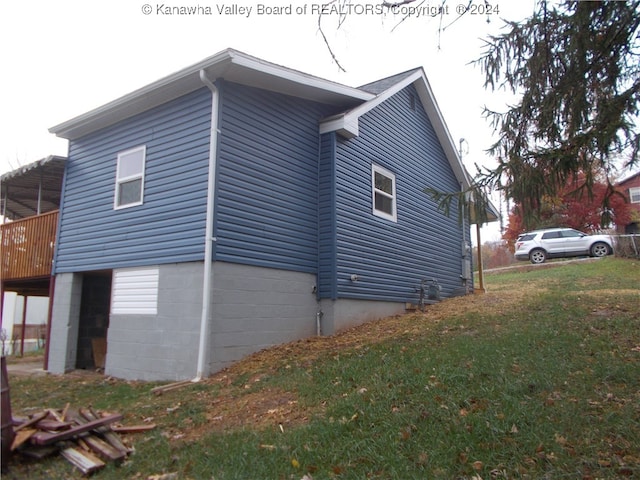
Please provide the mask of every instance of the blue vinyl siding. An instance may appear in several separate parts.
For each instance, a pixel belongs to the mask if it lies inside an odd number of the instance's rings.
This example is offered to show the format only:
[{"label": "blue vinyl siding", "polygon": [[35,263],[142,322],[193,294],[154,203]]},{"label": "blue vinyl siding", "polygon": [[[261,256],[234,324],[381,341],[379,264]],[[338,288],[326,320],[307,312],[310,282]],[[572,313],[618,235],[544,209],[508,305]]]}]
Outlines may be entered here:
[{"label": "blue vinyl siding", "polygon": [[[204,234],[211,107],[210,91],[204,88],[190,94],[70,143],[64,192],[64,205],[60,221],[60,232],[55,267],[56,273],[201,260],[204,256]],[[141,145],[146,145],[146,158],[143,205],[114,210],[114,197],[117,153]]]},{"label": "blue vinyl siding", "polygon": [[319,217],[319,228],[318,232],[319,238],[318,292],[320,297],[336,299],[337,295],[336,284],[334,280],[336,276],[336,219],[335,172],[336,132],[322,135],[321,142],[319,168],[319,199],[318,203]]},{"label": "blue vinyl siding", "polygon": [[[443,286],[443,296],[451,296],[461,287],[462,247],[466,234],[455,213],[450,217],[445,216],[423,189],[428,186],[447,192],[460,191],[460,187],[439,143],[426,114],[417,101],[415,110],[410,109],[411,95],[418,98],[413,86],[409,86],[360,118],[360,135],[354,139],[338,141],[336,155],[336,281],[338,297],[408,302],[417,300],[421,278],[434,278]],[[397,223],[372,214],[371,167],[373,163],[385,168],[396,175]],[[351,274],[358,274],[358,282],[351,282]],[[320,294],[326,298],[331,293],[324,291]]]},{"label": "blue vinyl siding", "polygon": [[318,129],[319,120],[330,112],[327,106],[296,98],[230,83],[221,83],[221,126],[218,160],[215,233],[216,241],[215,260],[313,273],[317,271],[318,221],[317,209],[319,136]]}]

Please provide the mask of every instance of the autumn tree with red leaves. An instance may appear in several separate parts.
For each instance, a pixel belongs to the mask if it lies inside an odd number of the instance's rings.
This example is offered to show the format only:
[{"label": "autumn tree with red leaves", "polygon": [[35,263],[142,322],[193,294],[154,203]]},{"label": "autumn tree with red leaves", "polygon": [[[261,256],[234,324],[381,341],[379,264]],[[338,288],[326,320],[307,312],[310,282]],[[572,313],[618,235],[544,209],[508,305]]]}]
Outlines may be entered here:
[{"label": "autumn tree with red leaves", "polygon": [[630,221],[631,211],[623,195],[618,192],[612,191],[609,183],[604,181],[595,181],[590,192],[584,188],[584,175],[578,175],[572,182],[564,186],[556,196],[542,196],[540,202],[540,210],[526,229],[521,206],[517,203],[509,214],[509,224],[503,236],[505,240],[512,242],[516,240],[518,236],[526,230],[555,227],[566,227],[590,233],[598,232],[609,228],[615,225],[624,225]]}]

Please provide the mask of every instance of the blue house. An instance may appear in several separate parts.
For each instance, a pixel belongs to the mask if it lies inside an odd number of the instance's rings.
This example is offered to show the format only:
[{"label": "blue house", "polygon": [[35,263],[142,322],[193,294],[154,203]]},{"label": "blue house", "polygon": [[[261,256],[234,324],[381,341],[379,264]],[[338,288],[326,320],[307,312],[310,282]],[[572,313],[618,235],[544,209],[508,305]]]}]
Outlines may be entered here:
[{"label": "blue house", "polygon": [[406,305],[418,303],[422,279],[436,279],[443,299],[472,291],[469,221],[443,215],[424,187],[455,193],[471,185],[422,69],[416,69],[354,89],[228,49],[105,105],[52,128],[51,132],[69,141],[54,268],[55,284],[48,369],[58,374],[75,368],[103,366],[108,375],[127,379],[174,380],[206,376],[251,353],[273,345],[318,334],[330,334],[350,326],[405,311]]}]

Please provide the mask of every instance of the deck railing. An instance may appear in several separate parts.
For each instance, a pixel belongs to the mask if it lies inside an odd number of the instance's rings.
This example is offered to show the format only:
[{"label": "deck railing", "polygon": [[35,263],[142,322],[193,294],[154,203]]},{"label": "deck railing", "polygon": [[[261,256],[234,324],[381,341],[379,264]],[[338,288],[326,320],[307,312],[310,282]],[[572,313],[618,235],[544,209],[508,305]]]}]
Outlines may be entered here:
[{"label": "deck railing", "polygon": [[40,215],[23,219],[0,225],[1,267],[1,277],[3,281],[49,276],[51,272],[57,225],[59,212],[57,210]]}]

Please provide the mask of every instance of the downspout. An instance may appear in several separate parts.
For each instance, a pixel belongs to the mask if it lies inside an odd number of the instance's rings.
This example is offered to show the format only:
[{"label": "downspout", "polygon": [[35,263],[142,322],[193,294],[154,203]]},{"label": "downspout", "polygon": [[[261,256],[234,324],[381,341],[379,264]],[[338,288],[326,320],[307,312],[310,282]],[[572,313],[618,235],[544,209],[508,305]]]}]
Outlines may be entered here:
[{"label": "downspout", "polygon": [[205,240],[202,307],[198,357],[196,376],[192,381],[197,382],[201,381],[204,375],[208,342],[210,305],[212,278],[213,242],[217,241],[213,236],[214,210],[217,154],[218,114],[218,90],[208,77],[202,68],[199,73],[200,79],[211,91],[212,99],[208,174],[206,219],[205,228]]},{"label": "downspout", "polygon": [[37,209],[37,215],[40,215],[41,213],[42,190],[42,184],[43,176],[42,171],[41,169],[40,174],[38,186]]}]

